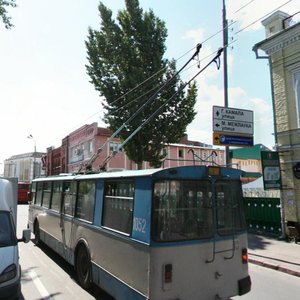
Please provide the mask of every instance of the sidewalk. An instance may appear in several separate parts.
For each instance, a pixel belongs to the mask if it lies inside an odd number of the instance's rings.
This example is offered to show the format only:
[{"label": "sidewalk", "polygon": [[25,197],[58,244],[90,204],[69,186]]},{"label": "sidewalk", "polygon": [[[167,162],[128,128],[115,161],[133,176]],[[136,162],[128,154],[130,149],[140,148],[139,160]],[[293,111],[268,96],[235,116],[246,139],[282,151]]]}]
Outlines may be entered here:
[{"label": "sidewalk", "polygon": [[296,276],[300,277],[300,243],[296,244],[293,242],[287,242],[284,240],[279,240],[275,238],[267,237],[259,235],[252,234],[248,233],[248,246],[249,262],[280,271]]}]

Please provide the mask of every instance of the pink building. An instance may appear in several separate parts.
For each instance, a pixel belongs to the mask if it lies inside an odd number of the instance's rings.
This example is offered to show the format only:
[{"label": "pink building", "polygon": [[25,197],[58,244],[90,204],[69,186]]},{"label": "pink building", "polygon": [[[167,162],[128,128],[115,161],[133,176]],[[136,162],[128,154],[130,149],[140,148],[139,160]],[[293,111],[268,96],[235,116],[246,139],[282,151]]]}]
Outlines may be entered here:
[{"label": "pink building", "polygon": [[[97,152],[110,137],[112,133],[109,129],[98,127],[96,122],[91,124],[83,126],[72,132],[62,140],[62,145],[58,148],[54,149],[51,147],[47,149],[47,154],[46,171],[47,175],[53,175],[61,173],[68,173],[77,172],[86,165]],[[163,163],[163,167],[171,167],[198,164],[210,164],[215,163],[219,165],[224,165],[224,150],[220,149],[214,149],[210,146],[199,142],[189,141],[187,136],[184,136],[178,144],[170,144],[165,146],[164,153],[166,157]],[[106,169],[110,170],[137,169],[137,165],[128,158],[124,152],[119,152],[113,159],[108,162]],[[92,169],[97,170],[102,166],[104,161],[113,151],[118,149],[120,142],[119,138],[114,138],[105,146],[99,155],[92,164]],[[148,162],[143,162],[142,169],[151,168]]]}]

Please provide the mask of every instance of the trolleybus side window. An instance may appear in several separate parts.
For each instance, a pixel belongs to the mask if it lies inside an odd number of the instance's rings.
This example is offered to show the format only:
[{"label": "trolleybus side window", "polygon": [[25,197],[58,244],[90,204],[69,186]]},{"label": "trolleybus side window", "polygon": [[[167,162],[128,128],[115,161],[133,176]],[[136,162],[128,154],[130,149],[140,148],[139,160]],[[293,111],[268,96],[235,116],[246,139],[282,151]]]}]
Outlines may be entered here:
[{"label": "trolleybus side window", "polygon": [[62,191],[62,182],[60,181],[54,181],[53,184],[53,192],[52,196],[51,209],[55,211],[60,212],[61,205]]},{"label": "trolleybus side window", "polygon": [[67,181],[63,182],[63,196],[62,213],[69,215],[74,216],[75,207],[77,190],[77,182],[75,181]]},{"label": "trolleybus side window", "polygon": [[43,182],[37,182],[36,195],[35,200],[35,204],[37,205],[41,205],[42,201],[43,189]]},{"label": "trolleybus side window", "polygon": [[204,238],[212,236],[213,224],[212,194],[210,191],[210,181],[184,181],[174,180],[172,181],[166,180],[162,181],[156,182],[154,188],[154,203],[152,235],[154,240],[159,241],[172,241],[196,239]]},{"label": "trolleybus side window", "polygon": [[32,203],[35,203],[36,191],[36,184],[37,186],[36,182],[33,182],[31,186],[30,199]]},{"label": "trolleybus side window", "polygon": [[95,180],[84,180],[79,182],[78,191],[78,196],[76,212],[76,217],[91,222],[93,221],[94,211],[95,198],[95,194],[96,188],[95,190],[96,183],[95,185]]},{"label": "trolleybus side window", "polygon": [[104,226],[115,230],[123,233],[130,234],[132,229],[133,217],[133,210],[134,188],[134,181],[118,181],[114,180],[105,182],[105,187],[104,202],[102,224]]},{"label": "trolleybus side window", "polygon": [[52,182],[48,181],[46,181],[45,183],[44,181],[43,188],[43,193],[42,206],[46,208],[50,208],[51,195],[52,191]]},{"label": "trolleybus side window", "polygon": [[217,228],[220,235],[232,234],[236,231],[240,230],[245,229],[245,221],[243,217],[244,215],[242,211],[242,193],[240,183],[237,181],[217,181],[216,185],[217,205]]}]

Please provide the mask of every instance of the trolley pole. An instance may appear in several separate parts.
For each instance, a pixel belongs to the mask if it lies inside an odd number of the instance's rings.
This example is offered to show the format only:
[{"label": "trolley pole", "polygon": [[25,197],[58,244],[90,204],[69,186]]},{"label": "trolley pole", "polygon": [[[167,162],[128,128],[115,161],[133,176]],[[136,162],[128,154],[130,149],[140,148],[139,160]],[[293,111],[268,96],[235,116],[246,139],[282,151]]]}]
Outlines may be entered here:
[{"label": "trolley pole", "polygon": [[[226,11],[225,0],[223,0],[223,7],[222,11],[223,27],[223,69],[224,89],[224,107],[228,107],[228,80],[227,61],[227,56],[228,36],[228,22],[226,18]],[[229,146],[225,146],[225,162],[226,166],[230,166],[230,155]]]}]

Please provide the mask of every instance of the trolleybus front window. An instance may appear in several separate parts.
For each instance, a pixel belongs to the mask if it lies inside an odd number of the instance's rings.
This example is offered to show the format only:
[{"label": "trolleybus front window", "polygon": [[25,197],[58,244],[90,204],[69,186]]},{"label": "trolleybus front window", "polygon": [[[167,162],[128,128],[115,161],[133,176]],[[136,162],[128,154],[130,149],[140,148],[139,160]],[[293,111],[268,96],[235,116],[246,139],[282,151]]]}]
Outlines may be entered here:
[{"label": "trolleybus front window", "polygon": [[154,188],[154,202],[152,235],[154,240],[159,241],[171,241],[186,240],[206,238],[212,236],[213,220],[212,199],[212,195],[209,181],[195,181],[165,180],[156,182]]},{"label": "trolleybus front window", "polygon": [[246,226],[243,209],[242,194],[241,186],[239,181],[226,181],[216,181],[217,220],[217,230],[220,235],[234,234],[234,232],[242,230],[246,228]]}]

